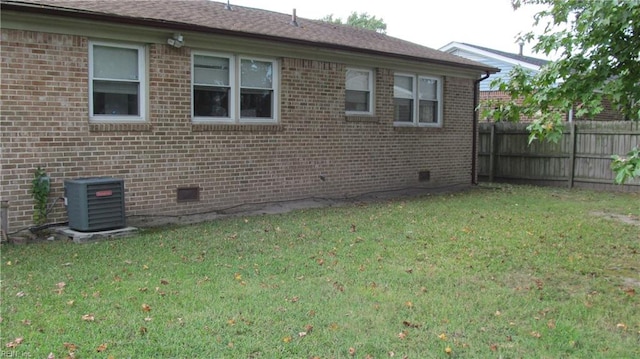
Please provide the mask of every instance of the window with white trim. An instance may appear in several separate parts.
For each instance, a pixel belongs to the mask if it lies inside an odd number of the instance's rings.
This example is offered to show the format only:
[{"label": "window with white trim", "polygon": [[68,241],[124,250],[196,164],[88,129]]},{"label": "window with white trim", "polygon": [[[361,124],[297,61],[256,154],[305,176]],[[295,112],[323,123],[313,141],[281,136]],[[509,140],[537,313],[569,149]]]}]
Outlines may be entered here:
[{"label": "window with white trim", "polygon": [[357,69],[348,68],[346,72],[345,95],[345,110],[347,114],[362,114],[369,115],[373,113],[373,70]]},{"label": "window with white trim", "polygon": [[146,99],[145,48],[141,45],[95,42],[91,42],[89,48],[89,83],[90,93],[89,104],[91,121],[108,121],[137,122],[145,120]]},{"label": "window with white trim", "polygon": [[274,72],[276,67],[272,61],[243,58],[240,61],[240,120],[275,119],[275,99]]},{"label": "window with white trim", "polygon": [[232,78],[230,75],[233,71],[233,62],[230,57],[208,56],[193,54],[193,68],[192,75],[193,91],[192,95],[193,107],[193,114],[194,118],[198,117],[204,119],[208,118],[213,119],[228,120],[232,118],[232,99],[231,82]]},{"label": "window with white trim", "polygon": [[272,123],[277,122],[277,100],[278,96],[277,75],[277,61],[270,59],[262,59],[206,53],[194,53],[192,59],[192,110],[194,122],[229,123]]},{"label": "window with white trim", "polygon": [[436,126],[438,127],[442,125],[442,78],[426,76],[420,76],[404,74],[394,74],[394,124],[400,126],[404,125],[417,126]]}]

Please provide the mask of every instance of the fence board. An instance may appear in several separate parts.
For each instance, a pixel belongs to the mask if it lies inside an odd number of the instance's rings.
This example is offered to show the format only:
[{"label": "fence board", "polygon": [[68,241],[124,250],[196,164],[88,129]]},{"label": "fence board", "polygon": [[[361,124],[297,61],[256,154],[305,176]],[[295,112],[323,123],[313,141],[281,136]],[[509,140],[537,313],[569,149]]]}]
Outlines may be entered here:
[{"label": "fence board", "polygon": [[630,121],[603,122],[579,121],[568,125],[563,136],[557,144],[537,141],[528,146],[528,137],[527,124],[513,123],[483,123],[479,124],[478,175],[480,179],[534,183],[596,188],[630,191],[640,191],[640,179],[635,179],[622,186],[613,184],[614,175],[610,168],[612,154],[624,155],[635,146],[640,146],[640,128],[638,123]]}]

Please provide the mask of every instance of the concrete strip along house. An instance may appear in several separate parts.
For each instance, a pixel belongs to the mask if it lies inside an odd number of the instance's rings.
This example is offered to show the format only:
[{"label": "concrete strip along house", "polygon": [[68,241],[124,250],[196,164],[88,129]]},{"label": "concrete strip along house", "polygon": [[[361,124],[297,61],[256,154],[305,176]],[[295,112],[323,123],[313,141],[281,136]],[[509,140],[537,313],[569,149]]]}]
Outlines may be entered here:
[{"label": "concrete strip along house", "polygon": [[75,0],[1,0],[1,104],[2,148],[1,199],[8,208],[8,233],[33,225],[34,202],[30,193],[35,169],[42,167],[50,180],[51,222],[67,221],[65,182],[85,179],[114,178],[123,181],[127,217],[176,216],[210,212],[245,204],[319,197],[348,197],[379,191],[471,184],[475,182],[475,122],[474,99],[480,79],[498,70],[490,66],[371,31],[284,14],[204,0],[91,1]]}]

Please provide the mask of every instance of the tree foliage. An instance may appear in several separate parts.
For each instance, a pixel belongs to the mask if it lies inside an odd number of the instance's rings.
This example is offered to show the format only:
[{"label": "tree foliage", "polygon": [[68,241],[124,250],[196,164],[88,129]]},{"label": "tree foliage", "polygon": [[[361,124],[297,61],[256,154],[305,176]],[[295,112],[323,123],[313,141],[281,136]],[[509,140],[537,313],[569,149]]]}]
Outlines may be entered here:
[{"label": "tree foliage", "polygon": [[33,216],[34,224],[39,225],[46,223],[48,214],[47,205],[50,192],[50,180],[45,170],[38,166],[34,173],[34,177],[32,181],[32,186],[31,193],[34,200],[34,211]]},{"label": "tree foliage", "polygon": [[612,161],[611,168],[616,174],[615,183],[619,184],[623,184],[630,178],[640,178],[640,147],[634,147],[627,155],[626,157],[622,157],[618,155],[612,155]]},{"label": "tree foliage", "polygon": [[333,14],[327,15],[320,20],[325,21],[331,23],[340,24],[344,24],[356,27],[363,28],[376,31],[376,32],[384,34],[386,33],[387,26],[382,18],[377,18],[376,16],[370,15],[365,12],[362,13],[352,12],[347,19],[345,24],[341,18],[334,18]]},{"label": "tree foliage", "polygon": [[[491,85],[499,90],[510,92],[511,100],[504,102],[486,104],[485,116],[498,120],[518,120],[522,115],[532,119],[529,141],[538,140],[557,141],[561,136],[565,114],[572,108],[575,112],[575,117],[591,118],[603,110],[603,101],[608,101],[629,120],[640,120],[640,0],[511,0],[514,9],[529,5],[537,5],[545,8],[534,16],[533,26],[544,26],[542,33],[528,32],[520,36],[521,41],[532,43],[534,52],[560,57],[541,68],[540,72],[534,74],[522,68],[514,68],[508,81],[493,81]],[[639,173],[640,161],[630,156],[631,162],[626,162],[628,178]],[[630,163],[637,166],[629,169]],[[626,158],[616,157],[620,161]]]}]

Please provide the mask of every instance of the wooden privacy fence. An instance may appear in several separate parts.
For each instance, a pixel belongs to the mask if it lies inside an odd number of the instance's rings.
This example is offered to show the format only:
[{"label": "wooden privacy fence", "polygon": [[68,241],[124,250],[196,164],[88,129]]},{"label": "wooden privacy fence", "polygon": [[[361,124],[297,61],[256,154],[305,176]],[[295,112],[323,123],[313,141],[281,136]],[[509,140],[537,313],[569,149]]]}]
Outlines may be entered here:
[{"label": "wooden privacy fence", "polygon": [[551,143],[535,141],[528,145],[527,123],[479,123],[478,175],[480,180],[566,186],[631,191],[640,191],[640,178],[629,181],[624,185],[614,185],[615,176],[610,167],[612,154],[625,155],[635,146],[640,146],[640,132],[639,121],[601,122],[580,121],[567,124],[561,140],[557,143]]}]

